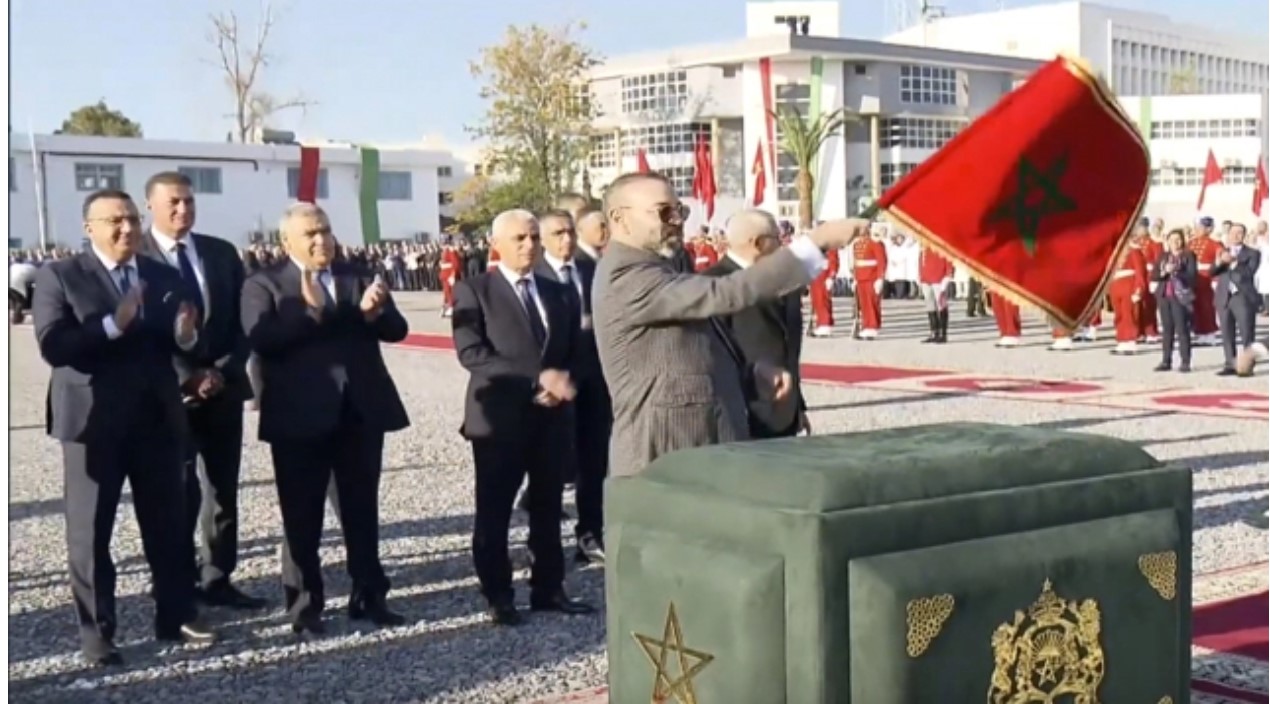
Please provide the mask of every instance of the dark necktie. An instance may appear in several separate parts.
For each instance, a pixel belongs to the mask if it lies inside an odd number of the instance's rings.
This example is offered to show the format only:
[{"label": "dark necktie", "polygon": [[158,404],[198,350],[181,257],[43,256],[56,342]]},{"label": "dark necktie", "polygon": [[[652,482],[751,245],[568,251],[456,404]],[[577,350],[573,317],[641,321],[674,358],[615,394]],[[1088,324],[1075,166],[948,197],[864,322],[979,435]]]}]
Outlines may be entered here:
[{"label": "dark necktie", "polygon": [[572,285],[573,281],[572,276],[572,265],[566,264],[561,267],[560,278],[562,283]]},{"label": "dark necktie", "polygon": [[186,252],[186,244],[179,241],[176,245],[176,254],[181,277],[189,287],[196,307],[201,314],[205,309],[205,303],[195,270]]},{"label": "dark necktie", "polygon": [[544,345],[547,337],[547,332],[542,320],[530,289],[530,281],[527,277],[518,281],[518,287],[532,333],[539,348]]},{"label": "dark necktie", "polygon": [[131,288],[131,267],[127,265],[120,265],[118,268],[120,276],[119,281],[119,287],[121,295],[127,295]]}]

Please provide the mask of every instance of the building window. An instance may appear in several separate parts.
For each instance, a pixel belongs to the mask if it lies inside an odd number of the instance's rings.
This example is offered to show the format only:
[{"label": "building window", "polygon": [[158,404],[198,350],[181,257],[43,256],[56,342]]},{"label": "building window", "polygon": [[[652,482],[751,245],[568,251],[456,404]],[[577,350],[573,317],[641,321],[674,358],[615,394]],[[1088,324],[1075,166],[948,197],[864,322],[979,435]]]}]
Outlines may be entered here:
[{"label": "building window", "polygon": [[[289,167],[287,171],[287,179],[288,197],[292,199],[297,199],[300,179],[300,169],[297,167]],[[320,168],[318,173],[316,198],[321,199],[325,199],[329,198],[329,184],[328,171],[324,168]]]},{"label": "building window", "polygon": [[75,170],[76,187],[78,191],[95,191],[105,189],[124,190],[124,168],[122,164],[99,163],[75,163]]},{"label": "building window", "polygon": [[956,71],[950,68],[929,66],[901,65],[900,96],[901,102],[915,104],[957,105]]},{"label": "building window", "polygon": [[378,187],[378,200],[412,200],[412,173],[408,171],[384,171],[379,174]]},{"label": "building window", "polygon": [[590,149],[588,157],[588,163],[591,168],[612,168],[617,166],[616,144],[617,140],[616,135],[612,133],[595,135],[590,136]]},{"label": "building window", "polygon": [[649,112],[678,114],[686,108],[688,99],[687,82],[687,73],[684,69],[622,78],[621,84],[621,107],[624,114]]},{"label": "building window", "polygon": [[437,168],[437,172],[438,178],[448,178],[452,177],[452,166],[441,166]]},{"label": "building window", "polygon": [[[1198,186],[1202,184],[1205,169],[1201,167],[1189,167],[1185,168],[1175,168],[1153,169],[1151,173],[1151,186]],[[1256,170],[1254,166],[1227,166],[1222,169],[1222,184],[1229,185],[1251,184],[1255,183],[1255,174]]]},{"label": "building window", "polygon": [[1254,118],[1241,119],[1174,120],[1156,121],[1151,122],[1150,138],[1154,140],[1231,138],[1256,137],[1259,133],[1259,120]]},{"label": "building window", "polygon": [[442,206],[448,205],[452,203],[453,198],[453,194],[449,192],[438,192],[438,204]]},{"label": "building window", "polygon": [[966,120],[921,118],[887,118],[881,121],[880,147],[885,148],[900,147],[926,149],[938,149],[942,147],[968,125]]},{"label": "building window", "polygon": [[692,197],[692,186],[695,174],[695,167],[687,166],[685,167],[672,167],[658,170],[659,173],[671,181],[677,195],[681,198]]},{"label": "building window", "polygon": [[178,172],[190,179],[192,191],[197,194],[222,194],[222,172],[220,167],[179,167]]},{"label": "building window", "polygon": [[912,171],[917,167],[917,163],[881,163],[880,168],[881,188],[885,189],[890,187],[903,177]]},{"label": "building window", "polygon": [[711,138],[711,127],[709,123],[673,123],[637,127],[622,131],[621,140],[623,156],[634,156],[641,147],[647,155],[693,153],[698,136],[703,136],[708,142]]}]

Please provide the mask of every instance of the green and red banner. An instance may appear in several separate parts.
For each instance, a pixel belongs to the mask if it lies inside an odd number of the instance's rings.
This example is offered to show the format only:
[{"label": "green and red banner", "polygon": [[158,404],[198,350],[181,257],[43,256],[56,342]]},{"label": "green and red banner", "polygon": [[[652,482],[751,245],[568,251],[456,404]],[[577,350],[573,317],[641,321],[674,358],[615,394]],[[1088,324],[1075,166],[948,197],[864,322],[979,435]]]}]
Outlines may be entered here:
[{"label": "green and red banner", "polygon": [[301,146],[300,151],[300,164],[297,188],[297,200],[303,202],[316,203],[320,168],[320,151],[317,147]]},{"label": "green and red banner", "polygon": [[363,146],[360,151],[361,157],[361,170],[359,196],[360,214],[363,242],[367,244],[379,243],[381,237],[378,205],[379,199],[380,156],[378,150]]},{"label": "green and red banner", "polygon": [[1148,194],[1150,161],[1142,135],[1095,73],[1079,60],[1059,58],[1041,68],[1029,79],[879,198],[883,213],[946,257],[964,264],[975,276],[1013,301],[1035,306],[1071,328],[1092,316],[1101,306],[1102,294],[1121,256]]}]

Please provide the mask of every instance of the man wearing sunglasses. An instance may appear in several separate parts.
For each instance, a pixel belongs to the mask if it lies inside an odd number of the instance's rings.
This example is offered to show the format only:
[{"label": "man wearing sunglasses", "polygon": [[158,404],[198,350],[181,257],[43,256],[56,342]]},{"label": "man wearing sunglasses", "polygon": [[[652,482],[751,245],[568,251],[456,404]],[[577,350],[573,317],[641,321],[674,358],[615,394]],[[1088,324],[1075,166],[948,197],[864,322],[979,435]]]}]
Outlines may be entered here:
[{"label": "man wearing sunglasses", "polygon": [[857,219],[828,222],[741,271],[717,278],[676,272],[662,253],[682,247],[684,209],[666,177],[653,173],[623,174],[608,187],[603,210],[609,223],[610,241],[596,274],[592,295],[593,322],[604,375],[609,384],[613,406],[610,476],[635,475],[659,456],[680,449],[748,439],[747,388],[757,397],[781,401],[792,391],[793,379],[789,372],[764,363],[745,363],[712,318],[731,315],[760,303],[774,301],[809,284],[826,264],[822,250],[841,248],[868,231],[868,222]]}]

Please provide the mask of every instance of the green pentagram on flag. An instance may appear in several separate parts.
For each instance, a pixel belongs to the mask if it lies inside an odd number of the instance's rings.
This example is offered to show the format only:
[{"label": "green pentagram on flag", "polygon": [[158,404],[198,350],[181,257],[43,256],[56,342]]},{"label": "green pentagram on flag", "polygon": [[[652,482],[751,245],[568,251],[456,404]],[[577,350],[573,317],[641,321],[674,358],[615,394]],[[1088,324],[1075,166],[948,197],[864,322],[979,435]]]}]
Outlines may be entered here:
[{"label": "green pentagram on flag", "polygon": [[1061,192],[1059,185],[1068,164],[1067,156],[1063,155],[1054,160],[1046,169],[1040,171],[1027,156],[1020,159],[1017,172],[1017,190],[992,215],[992,221],[1009,220],[1013,221],[1025,248],[1030,256],[1035,252],[1038,232],[1044,216],[1076,210],[1076,204],[1070,197]]}]

